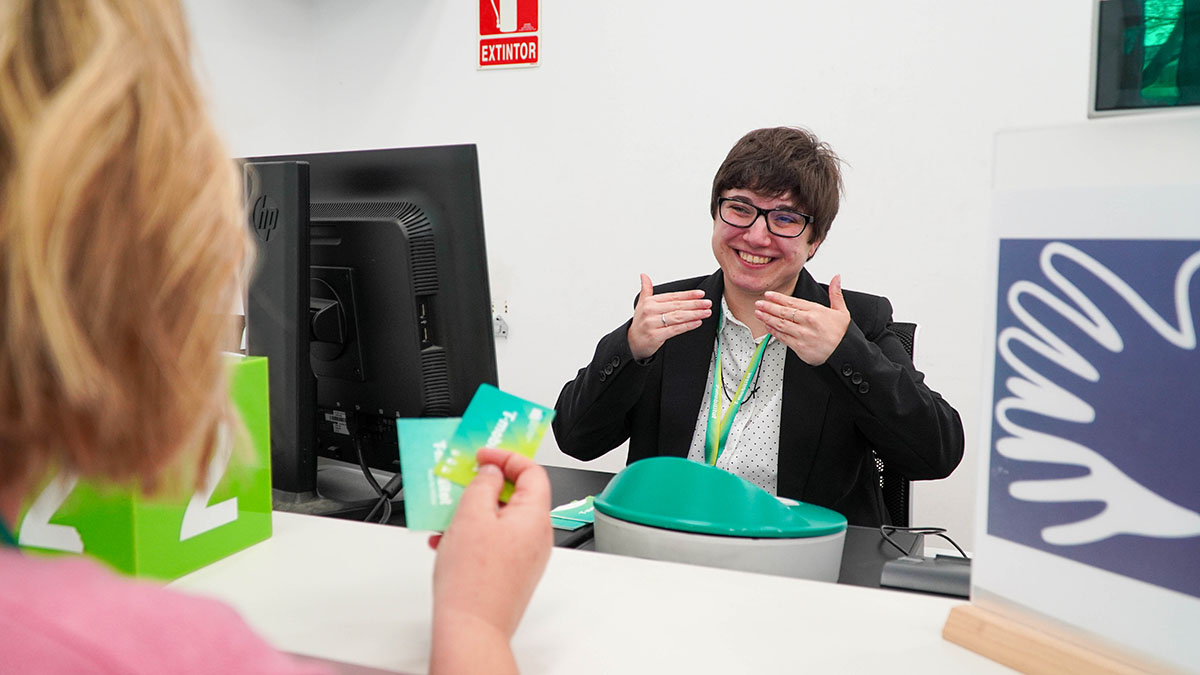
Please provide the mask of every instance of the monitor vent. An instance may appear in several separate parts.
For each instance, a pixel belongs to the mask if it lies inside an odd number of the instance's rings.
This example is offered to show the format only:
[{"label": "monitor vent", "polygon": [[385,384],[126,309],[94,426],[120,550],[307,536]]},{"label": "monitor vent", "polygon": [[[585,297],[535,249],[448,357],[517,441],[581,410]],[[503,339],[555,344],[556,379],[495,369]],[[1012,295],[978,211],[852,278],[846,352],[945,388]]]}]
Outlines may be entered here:
[{"label": "monitor vent", "polygon": [[437,293],[439,288],[437,270],[437,258],[432,226],[422,213],[419,222],[404,225],[406,230],[410,244],[410,262],[414,293],[418,295],[432,295]]},{"label": "monitor vent", "polygon": [[426,349],[421,354],[421,367],[424,386],[423,391],[425,397],[424,416],[449,416],[451,412],[450,407],[450,384],[444,349]]},{"label": "monitor vent", "polygon": [[410,245],[410,269],[415,295],[432,295],[438,292],[437,258],[432,225],[424,211],[418,206],[408,202],[336,202],[322,203],[316,202],[311,205],[311,220],[383,219],[394,220],[402,227]]},{"label": "monitor vent", "polygon": [[405,220],[414,212],[420,217],[424,218],[419,207],[407,202],[312,202],[310,209],[310,217],[314,220],[352,219],[356,218]]}]

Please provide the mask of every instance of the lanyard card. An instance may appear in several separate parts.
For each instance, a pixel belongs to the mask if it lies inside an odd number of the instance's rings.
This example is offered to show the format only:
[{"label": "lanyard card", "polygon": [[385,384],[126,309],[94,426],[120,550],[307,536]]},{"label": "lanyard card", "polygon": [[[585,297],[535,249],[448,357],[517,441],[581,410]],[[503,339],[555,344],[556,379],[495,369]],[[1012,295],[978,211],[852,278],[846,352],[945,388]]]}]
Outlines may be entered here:
[{"label": "lanyard card", "polygon": [[459,418],[429,418],[411,419],[401,418],[396,420],[402,474],[404,478],[404,496],[405,524],[408,529],[441,532],[448,527],[464,488],[436,474],[434,470],[435,464],[446,455],[450,437],[459,423]]},{"label": "lanyard card", "polygon": [[[449,443],[448,453],[435,465],[435,473],[463,487],[469,484],[477,472],[475,453],[480,447],[490,447],[510,451],[532,459],[554,416],[555,411],[504,392],[491,385],[483,384],[475,393]],[[508,502],[513,490],[513,485],[507,481],[500,495],[500,501]]]}]

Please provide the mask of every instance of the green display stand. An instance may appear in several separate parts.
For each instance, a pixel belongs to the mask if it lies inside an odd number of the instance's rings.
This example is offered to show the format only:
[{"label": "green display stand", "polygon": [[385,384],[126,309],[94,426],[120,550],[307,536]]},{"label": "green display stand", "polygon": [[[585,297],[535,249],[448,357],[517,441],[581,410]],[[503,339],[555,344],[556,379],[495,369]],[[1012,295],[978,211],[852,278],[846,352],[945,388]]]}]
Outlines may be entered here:
[{"label": "green display stand", "polygon": [[192,494],[147,497],[128,487],[121,489],[64,475],[55,476],[26,506],[17,522],[16,538],[23,549],[37,552],[80,553],[94,557],[125,573],[166,580],[177,578],[271,536],[271,482],[267,359],[231,355],[231,395],[244,423],[245,433],[237,437],[226,428],[219,433],[218,446],[200,488]]}]

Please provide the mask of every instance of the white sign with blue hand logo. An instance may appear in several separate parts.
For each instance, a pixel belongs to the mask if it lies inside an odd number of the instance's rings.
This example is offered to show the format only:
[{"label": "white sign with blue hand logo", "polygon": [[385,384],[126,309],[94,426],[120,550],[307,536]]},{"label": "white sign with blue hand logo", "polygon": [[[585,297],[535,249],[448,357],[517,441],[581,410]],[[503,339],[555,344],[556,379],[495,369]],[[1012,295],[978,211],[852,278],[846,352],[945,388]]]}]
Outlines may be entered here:
[{"label": "white sign with blue hand logo", "polygon": [[[992,375],[987,390],[977,538],[971,600],[1072,640],[1155,666],[1193,669],[1200,665],[1200,431],[1200,186],[1193,176],[1142,177],[1082,187],[1076,173],[1063,170],[1062,187],[996,187],[993,215],[998,235],[994,323],[989,354]],[[1025,166],[1037,161],[1036,152],[1026,152]],[[1006,161],[1001,137],[998,163]]]}]

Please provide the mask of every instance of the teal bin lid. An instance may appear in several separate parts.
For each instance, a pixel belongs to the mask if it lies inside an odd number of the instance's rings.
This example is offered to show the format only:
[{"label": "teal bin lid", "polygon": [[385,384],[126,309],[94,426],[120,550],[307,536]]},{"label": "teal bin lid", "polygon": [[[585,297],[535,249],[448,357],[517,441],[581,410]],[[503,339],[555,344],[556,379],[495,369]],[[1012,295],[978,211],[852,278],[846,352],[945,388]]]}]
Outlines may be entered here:
[{"label": "teal bin lid", "polygon": [[755,538],[802,538],[835,534],[846,529],[848,520],[841,514],[826,508],[801,502],[786,505],[760,487],[738,476],[718,468],[676,457],[653,457],[635,462],[616,475],[594,501],[595,509],[605,515],[633,523],[667,529],[705,534]]}]

